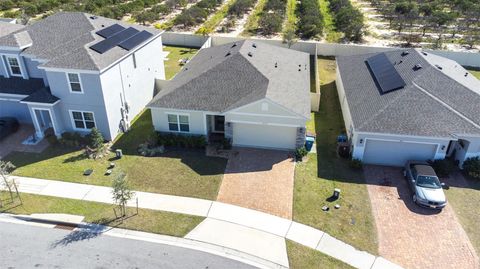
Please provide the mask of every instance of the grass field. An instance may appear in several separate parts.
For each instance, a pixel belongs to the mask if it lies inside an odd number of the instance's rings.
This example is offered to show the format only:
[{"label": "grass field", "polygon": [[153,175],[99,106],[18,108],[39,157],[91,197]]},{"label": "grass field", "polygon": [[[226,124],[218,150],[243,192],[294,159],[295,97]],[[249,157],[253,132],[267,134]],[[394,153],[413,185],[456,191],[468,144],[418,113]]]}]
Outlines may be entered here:
[{"label": "grass field", "polygon": [[468,71],[476,77],[476,78],[480,80],[480,71],[476,70],[470,70]]},{"label": "grass field", "polygon": [[117,220],[113,211],[114,206],[109,204],[82,201],[78,200],[28,194],[24,193],[20,194],[23,204],[19,206],[19,203],[11,204],[7,204],[7,193],[4,192],[0,194],[0,199],[3,198],[4,203],[4,207],[0,209],[0,213],[8,213],[29,215],[35,213],[61,213],[85,216],[84,221],[91,223],[97,223],[116,227],[174,236],[182,237],[198,225],[203,219],[202,217],[192,216],[181,214],[143,209],[139,209],[138,215],[135,208],[129,208],[127,211],[128,218],[122,221]]},{"label": "grass field", "polygon": [[170,52],[167,56],[168,60],[165,63],[165,75],[167,80],[171,79],[183,68],[179,61],[186,58],[191,59],[198,51],[198,49],[194,48],[181,47],[175,46],[164,46],[164,51]]},{"label": "grass field", "polygon": [[[12,174],[29,177],[34,177],[95,185],[110,186],[114,175],[108,176],[104,174],[111,161],[115,162],[116,166],[114,171],[122,171],[126,173],[132,188],[136,190],[215,200],[220,186],[227,160],[220,158],[206,157],[204,151],[198,150],[186,150],[169,151],[157,157],[144,157],[136,153],[136,149],[140,143],[145,142],[153,131],[150,111],[146,110],[134,123],[131,130],[118,138],[113,147],[122,149],[124,153],[124,158],[115,161],[113,153],[99,160],[94,160],[86,158],[82,150],[74,150],[57,146],[51,146],[40,154],[34,153],[15,152],[4,158],[11,161],[17,168]],[[87,169],[94,169],[93,175],[84,176],[83,171]]]},{"label": "grass field", "polygon": [[[371,209],[369,197],[362,172],[349,167],[349,161],[338,157],[336,153],[336,138],[339,134],[344,133],[345,129],[335,84],[334,79],[335,68],[323,69],[319,67],[320,77],[322,81],[320,111],[312,114],[312,119],[307,125],[309,131],[315,130],[316,134],[317,154],[309,154],[307,162],[298,164],[295,172],[294,203],[293,218],[297,221],[317,228],[360,249],[374,254],[378,254],[378,245],[375,225]],[[341,188],[341,195],[339,200],[334,202],[328,202],[327,198],[331,196],[335,188]],[[330,59],[320,59],[319,66],[327,67],[334,61]],[[326,204],[332,209],[325,213],[321,208]],[[342,207],[338,210],[333,208],[337,203]]]},{"label": "grass field", "polygon": [[290,268],[295,269],[319,268],[338,269],[351,269],[355,268],[320,252],[310,248],[301,245],[287,239],[287,250],[289,261]]}]

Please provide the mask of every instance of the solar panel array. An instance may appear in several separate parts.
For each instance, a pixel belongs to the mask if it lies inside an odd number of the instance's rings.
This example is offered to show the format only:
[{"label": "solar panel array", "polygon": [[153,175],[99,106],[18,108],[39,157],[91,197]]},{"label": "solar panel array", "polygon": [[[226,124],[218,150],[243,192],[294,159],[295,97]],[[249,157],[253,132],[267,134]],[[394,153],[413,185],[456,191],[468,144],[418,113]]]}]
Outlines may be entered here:
[{"label": "solar panel array", "polygon": [[405,81],[404,81],[395,68],[384,53],[380,53],[367,59],[366,61],[372,73],[374,78],[379,86],[382,93],[383,94],[402,88],[406,85]]},{"label": "solar panel array", "polygon": [[93,50],[101,54],[102,54],[115,47],[118,46],[124,49],[129,50],[134,48],[150,38],[153,34],[147,31],[140,31],[132,27],[127,28],[125,29],[122,25],[115,24],[106,28],[96,32],[99,35],[105,38],[105,39],[89,47]]}]

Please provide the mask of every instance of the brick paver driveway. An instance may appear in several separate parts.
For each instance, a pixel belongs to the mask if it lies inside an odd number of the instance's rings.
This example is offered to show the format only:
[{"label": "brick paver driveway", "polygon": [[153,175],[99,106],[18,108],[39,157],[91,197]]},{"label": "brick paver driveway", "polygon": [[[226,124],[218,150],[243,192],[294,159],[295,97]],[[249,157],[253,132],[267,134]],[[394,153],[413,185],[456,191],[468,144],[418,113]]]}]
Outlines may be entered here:
[{"label": "brick paver driveway", "polygon": [[478,258],[465,232],[458,221],[452,208],[448,205],[440,212],[418,207],[411,200],[412,195],[403,176],[401,168],[397,168],[374,166],[366,166],[364,172],[368,185],[368,189],[378,233],[380,255],[407,268],[449,268],[478,269]]},{"label": "brick paver driveway", "polygon": [[13,151],[32,152],[40,152],[44,150],[48,145],[48,143],[45,139],[38,144],[34,146],[30,145],[23,145],[22,142],[28,138],[28,137],[34,133],[34,129],[32,125],[21,124],[19,130],[15,133],[8,136],[0,141],[0,159],[6,156]]},{"label": "brick paver driveway", "polygon": [[235,148],[229,159],[220,189],[217,200],[223,202],[261,211],[282,217],[292,219],[292,214],[293,190],[295,164],[287,152],[270,150],[239,148]]}]

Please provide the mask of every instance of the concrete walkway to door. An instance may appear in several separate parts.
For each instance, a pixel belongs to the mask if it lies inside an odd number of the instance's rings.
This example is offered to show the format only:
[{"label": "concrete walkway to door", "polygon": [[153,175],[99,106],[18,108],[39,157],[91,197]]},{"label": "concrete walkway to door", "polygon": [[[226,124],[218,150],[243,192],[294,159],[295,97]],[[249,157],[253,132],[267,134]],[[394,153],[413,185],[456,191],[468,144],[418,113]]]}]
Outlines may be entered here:
[{"label": "concrete walkway to door", "polygon": [[275,215],[284,218],[292,219],[292,214],[294,175],[295,163],[288,152],[284,151],[244,148],[234,148],[229,159],[217,199],[218,201],[256,210]]}]

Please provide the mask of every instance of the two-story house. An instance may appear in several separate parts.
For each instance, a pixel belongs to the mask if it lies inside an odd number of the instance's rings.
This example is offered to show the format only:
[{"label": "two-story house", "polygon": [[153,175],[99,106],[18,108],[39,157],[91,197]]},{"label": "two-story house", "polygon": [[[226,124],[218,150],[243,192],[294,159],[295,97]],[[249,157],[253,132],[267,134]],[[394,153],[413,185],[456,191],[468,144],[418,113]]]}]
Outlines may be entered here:
[{"label": "two-story house", "polygon": [[137,25],[132,25],[109,19],[79,12],[61,12],[28,26],[0,22],[0,117],[11,116],[16,117],[20,122],[34,124],[37,137],[43,137],[46,130],[51,128],[57,136],[66,131],[87,132],[94,127],[98,128],[107,140],[111,140],[129,127],[129,123],[145,106],[153,97],[155,79],[165,79],[161,34],[158,30]]}]

